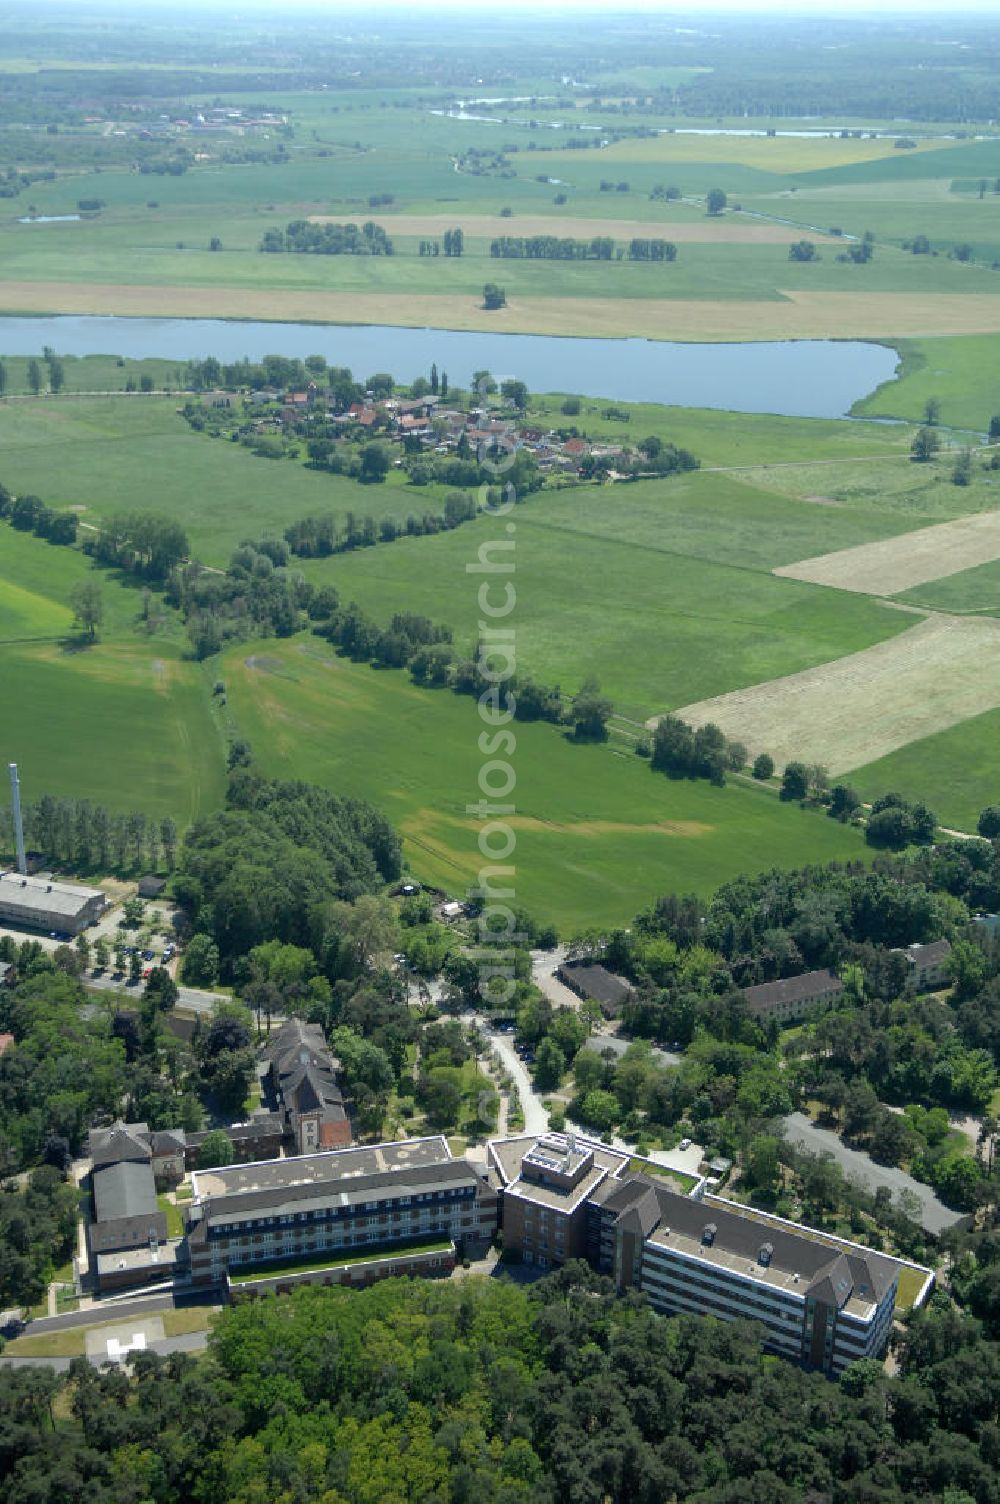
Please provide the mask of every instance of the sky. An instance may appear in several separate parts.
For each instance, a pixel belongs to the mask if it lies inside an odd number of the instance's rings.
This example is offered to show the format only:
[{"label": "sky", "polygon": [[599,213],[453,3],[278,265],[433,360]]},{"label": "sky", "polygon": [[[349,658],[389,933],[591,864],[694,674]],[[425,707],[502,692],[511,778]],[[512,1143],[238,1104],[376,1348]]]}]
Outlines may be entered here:
[{"label": "sky", "polygon": [[[709,19],[713,15],[785,15],[791,17],[864,17],[872,20],[884,15],[901,16],[912,14],[954,19],[963,15],[998,16],[998,0],[962,0],[951,6],[943,0],[855,0],[712,0],[706,5],[695,0],[674,4],[658,0],[494,0],[496,14],[523,11],[539,14],[586,12],[647,13],[667,18],[674,15],[686,21]],[[432,15],[452,10],[469,12],[469,0],[374,0],[362,7],[353,0],[268,0],[207,0],[206,9],[223,10],[233,15],[256,15],[261,9],[289,13],[304,11],[352,23],[392,11],[423,12]],[[153,11],[169,9],[169,0],[116,0],[125,10]],[[92,0],[56,0],[57,8],[93,9]],[[480,10],[474,13],[481,22],[484,13]],[[97,0],[101,7],[109,0]]]}]

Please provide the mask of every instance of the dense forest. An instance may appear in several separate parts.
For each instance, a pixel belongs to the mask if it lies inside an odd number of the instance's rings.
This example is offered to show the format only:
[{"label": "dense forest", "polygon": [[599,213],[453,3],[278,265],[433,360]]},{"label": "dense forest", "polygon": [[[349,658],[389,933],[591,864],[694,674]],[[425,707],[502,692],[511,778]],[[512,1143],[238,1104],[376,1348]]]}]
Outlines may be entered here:
[{"label": "dense forest", "polygon": [[901,1504],[914,1499],[993,1504],[1000,1498],[1000,1432],[995,1421],[1000,1358],[975,1319],[939,1305],[913,1319],[898,1339],[899,1375],[892,1378],[874,1361],[852,1364],[838,1384],[762,1354],[754,1325],[657,1316],[636,1296],[618,1300],[610,1283],[576,1263],[527,1290],[504,1281],[386,1282],[364,1292],[303,1290],[225,1312],[217,1323],[207,1360],[138,1354],[134,1379],[75,1360],[67,1377],[32,1368],[0,1371],[0,1501],[16,1504],[385,1504],[661,1504],[673,1500],[704,1504]]}]

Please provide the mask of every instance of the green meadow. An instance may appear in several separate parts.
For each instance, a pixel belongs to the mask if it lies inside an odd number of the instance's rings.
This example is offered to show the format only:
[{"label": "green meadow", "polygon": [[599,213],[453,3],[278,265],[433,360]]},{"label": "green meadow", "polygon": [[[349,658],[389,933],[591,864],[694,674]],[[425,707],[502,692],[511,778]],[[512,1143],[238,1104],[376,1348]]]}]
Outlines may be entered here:
[{"label": "green meadow", "polygon": [[76,507],[83,525],[95,526],[100,517],[123,511],[149,511],[171,516],[187,529],[194,555],[207,564],[224,567],[232,551],[244,539],[282,532],[290,523],[308,514],[328,511],[404,519],[410,512],[441,511],[441,487],[406,488],[398,471],[383,486],[365,487],[350,479],[312,471],[297,462],[262,459],[241,446],[195,432],[177,412],[177,398],[149,397],[92,399],[79,397],[0,403],[0,479],[13,493],[35,492],[51,507]]},{"label": "green meadow", "polygon": [[[890,524],[768,494],[725,475],[700,475],[618,487],[599,486],[531,497],[514,513],[517,652],[522,671],[574,692],[587,673],[594,673],[620,710],[636,719],[825,662],[892,636],[911,623],[872,600],[770,575],[773,565],[894,532]],[[460,647],[471,643],[477,632],[479,575],[469,572],[482,545],[503,535],[502,525],[485,516],[449,534],[413,539],[304,565],[308,578],[333,585],[384,623],[398,609],[417,611],[450,626]]]},{"label": "green meadow", "polygon": [[[989,268],[929,256],[879,255],[866,267],[839,263],[832,245],[813,263],[792,262],[783,244],[681,243],[674,263],[492,259],[486,241],[471,238],[461,259],[418,256],[418,237],[393,237],[397,253],[390,257],[265,254],[257,249],[263,232],[302,215],[294,202],[277,211],[233,218],[220,207],[183,213],[164,225],[153,210],[145,218],[101,219],[73,224],[0,224],[0,246],[5,278],[14,281],[178,288],[226,287],[257,291],[292,290],[477,297],[488,280],[501,280],[510,298],[780,301],[786,292],[895,293],[997,293],[1000,280]],[[469,205],[469,212],[498,212],[502,205]],[[649,230],[669,238],[670,223],[658,223]],[[220,252],[208,249],[214,235],[223,241]],[[510,220],[510,234],[518,234],[516,216]],[[619,217],[629,212],[627,205],[617,204]],[[377,210],[363,215],[378,220]]]},{"label": "green meadow", "polygon": [[[709,891],[736,871],[863,856],[864,849],[857,832],[817,815],[782,805],[768,789],[731,785],[719,791],[702,782],[672,781],[651,771],[648,763],[614,744],[578,747],[552,726],[517,724],[514,772],[516,898],[537,916],[554,921],[565,935],[590,924],[625,923],[659,891]],[[459,893],[474,884],[482,863],[477,844],[479,823],[465,811],[481,797],[476,781],[483,759],[476,742],[483,727],[473,702],[446,691],[418,690],[401,671],[379,671],[338,658],[316,638],[234,646],[219,661],[233,730],[249,739],[262,769],[273,775],[314,779],[337,792],[375,799],[403,833],[406,859],[417,877]]]},{"label": "green meadow", "polygon": [[[182,826],[220,801],[224,784],[224,744],[212,717],[208,671],[184,657],[179,635],[145,636],[137,627],[141,593],[100,573],[105,619],[99,641],[87,646],[74,639],[69,601],[75,583],[95,572],[78,551],[49,545],[0,523],[0,702],[5,707],[0,726],[0,762],[18,761],[26,801],[47,793],[89,799],[117,810],[141,809],[150,816],[172,815]],[[7,846],[6,822],[1,847]]]},{"label": "green meadow", "polygon": [[1000,710],[993,710],[923,739],[849,774],[847,779],[867,800],[889,790],[898,790],[911,798],[924,800],[943,824],[968,832],[975,831],[979,814],[987,804],[1000,803]]},{"label": "green meadow", "polygon": [[922,422],[927,401],[935,398],[940,403],[940,422],[962,429],[972,428],[985,433],[991,417],[1000,409],[1000,342],[995,335],[968,335],[896,342],[903,359],[898,377],[855,405],[855,415],[904,418],[912,422]]}]

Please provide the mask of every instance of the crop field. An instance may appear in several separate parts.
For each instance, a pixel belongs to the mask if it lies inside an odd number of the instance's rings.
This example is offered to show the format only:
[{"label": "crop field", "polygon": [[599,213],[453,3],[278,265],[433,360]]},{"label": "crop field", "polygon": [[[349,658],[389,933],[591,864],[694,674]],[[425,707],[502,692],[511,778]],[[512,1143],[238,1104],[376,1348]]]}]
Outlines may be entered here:
[{"label": "crop field", "polygon": [[[654,893],[676,889],[708,892],[732,871],[861,855],[858,833],[809,813],[785,808],[767,790],[732,786],[718,791],[703,783],[676,783],[651,773],[648,763],[613,746],[574,746],[554,727],[518,724],[515,767],[516,899],[569,934],[588,924],[626,922]],[[478,826],[464,808],[477,799],[479,717],[472,702],[445,691],[418,690],[401,671],[377,671],[337,658],[314,638],[236,646],[220,660],[234,729],[249,739],[264,770],[273,775],[314,779],[337,792],[376,799],[404,835],[404,855],[417,876],[457,893],[474,883],[482,862],[477,845]]]},{"label": "crop field", "polygon": [[716,722],[729,736],[745,741],[751,752],[768,751],[780,766],[792,758],[825,765],[833,775],[855,769],[1000,705],[1000,676],[990,670],[1000,646],[1000,622],[992,619],[929,617],[893,639],[810,670],[681,708],[680,715],[694,725]]},{"label": "crop field", "polygon": [[[110,265],[107,282],[0,280],[0,314],[66,313],[144,317],[223,318],[342,324],[393,324],[405,327],[437,327],[498,332],[722,342],[789,339],[856,338],[890,339],[1000,331],[1000,293],[907,293],[776,291],[758,301],[728,300],[719,294],[730,291],[720,274],[715,296],[701,299],[667,297],[661,287],[656,297],[591,297],[514,295],[508,288],[508,306],[492,313],[482,309],[481,285],[462,294],[305,290],[283,287],[129,285],[113,281]],[[492,265],[489,279],[507,276]]]},{"label": "crop field", "polygon": [[74,585],[92,572],[86,558],[75,551],[46,544],[0,523],[0,699],[5,707],[0,730],[0,759],[19,762],[25,798],[30,801],[45,793],[88,798],[114,809],[141,809],[150,816],[172,815],[182,826],[220,800],[223,784],[223,745],[212,718],[204,669],[184,658],[178,639],[140,635],[136,626],[141,593],[100,574],[106,621],[97,644],[84,647],[73,639],[69,599]]},{"label": "crop field", "polygon": [[986,512],[807,559],[775,568],[777,575],[870,595],[890,596],[1000,559],[1000,512]]}]

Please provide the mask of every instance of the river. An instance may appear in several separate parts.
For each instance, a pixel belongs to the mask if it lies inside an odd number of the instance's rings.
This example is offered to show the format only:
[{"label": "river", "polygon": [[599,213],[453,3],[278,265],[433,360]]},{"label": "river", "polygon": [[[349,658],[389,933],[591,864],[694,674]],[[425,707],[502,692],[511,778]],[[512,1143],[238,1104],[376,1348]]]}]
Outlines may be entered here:
[{"label": "river", "polygon": [[453,385],[467,387],[475,370],[488,369],[498,378],[516,377],[538,392],[554,391],[617,400],[812,418],[838,418],[896,372],[897,356],[892,348],[862,341],[811,340],[722,344],[566,337],[395,327],[188,319],[74,316],[0,317],[0,354],[39,355],[45,345],[65,356],[108,354],[134,358],[158,357],[177,362],[214,355],[222,361],[257,360],[270,353],[301,357],[321,353],[330,364],[349,367],[359,379],[384,371],[403,384],[429,372],[432,363],[447,372]]}]

